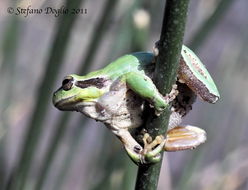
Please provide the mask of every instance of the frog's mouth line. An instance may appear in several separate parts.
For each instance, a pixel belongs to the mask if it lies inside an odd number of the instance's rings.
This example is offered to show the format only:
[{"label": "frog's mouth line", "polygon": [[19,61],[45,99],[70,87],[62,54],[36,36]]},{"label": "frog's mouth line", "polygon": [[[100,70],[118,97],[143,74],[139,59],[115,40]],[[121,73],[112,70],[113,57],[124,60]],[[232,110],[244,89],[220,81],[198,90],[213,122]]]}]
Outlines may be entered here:
[{"label": "frog's mouth line", "polygon": [[[77,111],[81,105],[82,106],[84,107],[86,106],[90,106],[95,105],[95,102],[93,101],[85,101],[87,102],[81,101],[80,101],[73,98],[77,96],[75,95],[70,97],[69,97],[61,100],[55,103],[54,102],[54,106],[60,110],[71,111]],[[75,107],[75,104],[79,104],[77,105]],[[72,100],[74,99],[74,101]]]},{"label": "frog's mouth line", "polygon": [[62,110],[68,110],[66,108],[72,107],[71,106],[71,104],[76,102],[77,101],[72,102],[74,101],[67,101],[71,99],[72,99],[77,95],[75,95],[70,97],[57,101],[59,102],[54,102],[54,106],[59,109]]}]

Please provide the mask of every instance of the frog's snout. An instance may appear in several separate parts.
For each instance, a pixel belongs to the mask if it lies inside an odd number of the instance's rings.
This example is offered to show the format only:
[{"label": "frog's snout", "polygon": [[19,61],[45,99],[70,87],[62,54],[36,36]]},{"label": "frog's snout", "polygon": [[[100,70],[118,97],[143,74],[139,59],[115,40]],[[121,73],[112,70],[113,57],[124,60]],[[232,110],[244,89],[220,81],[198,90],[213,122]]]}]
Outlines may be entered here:
[{"label": "frog's snout", "polygon": [[57,93],[59,90],[59,89],[53,93],[52,100],[54,106],[56,107],[58,106],[56,106],[58,102],[57,99]]}]

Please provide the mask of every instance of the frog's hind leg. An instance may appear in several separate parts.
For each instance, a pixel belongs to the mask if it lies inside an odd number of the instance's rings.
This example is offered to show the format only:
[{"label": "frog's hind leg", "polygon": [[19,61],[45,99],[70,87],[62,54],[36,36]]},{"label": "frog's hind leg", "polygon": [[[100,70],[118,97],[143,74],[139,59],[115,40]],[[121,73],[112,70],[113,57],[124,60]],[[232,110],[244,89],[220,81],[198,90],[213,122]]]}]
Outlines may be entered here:
[{"label": "frog's hind leg", "polygon": [[139,163],[142,159],[142,157],[143,147],[135,140],[127,129],[111,129],[114,134],[119,138],[123,145],[129,156],[135,163]]},{"label": "frog's hind leg", "polygon": [[167,133],[165,145],[164,147],[165,151],[178,151],[182,150],[193,149],[195,148],[206,141],[206,133],[203,129],[193,126],[188,125],[186,126],[178,126],[167,131]]}]

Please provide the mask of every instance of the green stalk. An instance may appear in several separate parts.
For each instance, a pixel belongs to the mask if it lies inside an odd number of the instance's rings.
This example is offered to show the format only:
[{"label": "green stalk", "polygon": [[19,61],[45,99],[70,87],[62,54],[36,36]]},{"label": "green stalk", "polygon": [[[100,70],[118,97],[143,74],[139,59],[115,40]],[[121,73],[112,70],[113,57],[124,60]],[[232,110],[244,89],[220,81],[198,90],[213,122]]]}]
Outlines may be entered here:
[{"label": "green stalk", "polygon": [[[28,174],[32,164],[32,160],[40,137],[42,133],[43,126],[44,120],[48,106],[51,101],[52,88],[60,68],[62,64],[70,34],[72,27],[77,15],[70,14],[68,15],[64,15],[61,17],[57,31],[56,37],[54,41],[50,56],[45,69],[42,81],[38,89],[37,98],[32,117],[28,126],[27,132],[22,150],[21,157],[19,161],[16,169],[13,174],[13,178],[10,179],[8,189],[19,190],[25,189],[26,182],[28,177]],[[77,0],[73,1],[67,0],[66,7],[71,10],[71,9],[79,6],[82,0]]]},{"label": "green stalk", "polygon": [[[163,21],[162,29],[160,39],[160,43],[158,44],[159,54],[157,60],[155,72],[155,83],[160,92],[165,95],[170,92],[173,84],[175,84],[178,65],[185,27],[188,5],[190,0],[167,0],[166,2]],[[158,182],[162,160],[156,164],[146,165],[140,165],[138,171],[136,183],[136,190],[156,190]],[[167,127],[170,114],[170,109],[168,108],[158,117],[151,116],[146,123],[146,128],[149,134],[150,134],[154,137],[161,134],[165,134]]]}]

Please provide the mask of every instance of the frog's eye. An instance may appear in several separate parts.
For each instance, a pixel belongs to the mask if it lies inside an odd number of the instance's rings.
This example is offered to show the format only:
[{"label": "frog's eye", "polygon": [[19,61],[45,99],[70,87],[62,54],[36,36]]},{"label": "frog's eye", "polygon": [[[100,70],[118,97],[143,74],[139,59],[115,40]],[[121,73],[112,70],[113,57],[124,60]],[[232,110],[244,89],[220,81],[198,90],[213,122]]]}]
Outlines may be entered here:
[{"label": "frog's eye", "polygon": [[62,83],[62,89],[66,91],[70,90],[72,88],[73,84],[73,77],[69,76],[65,78]]}]

